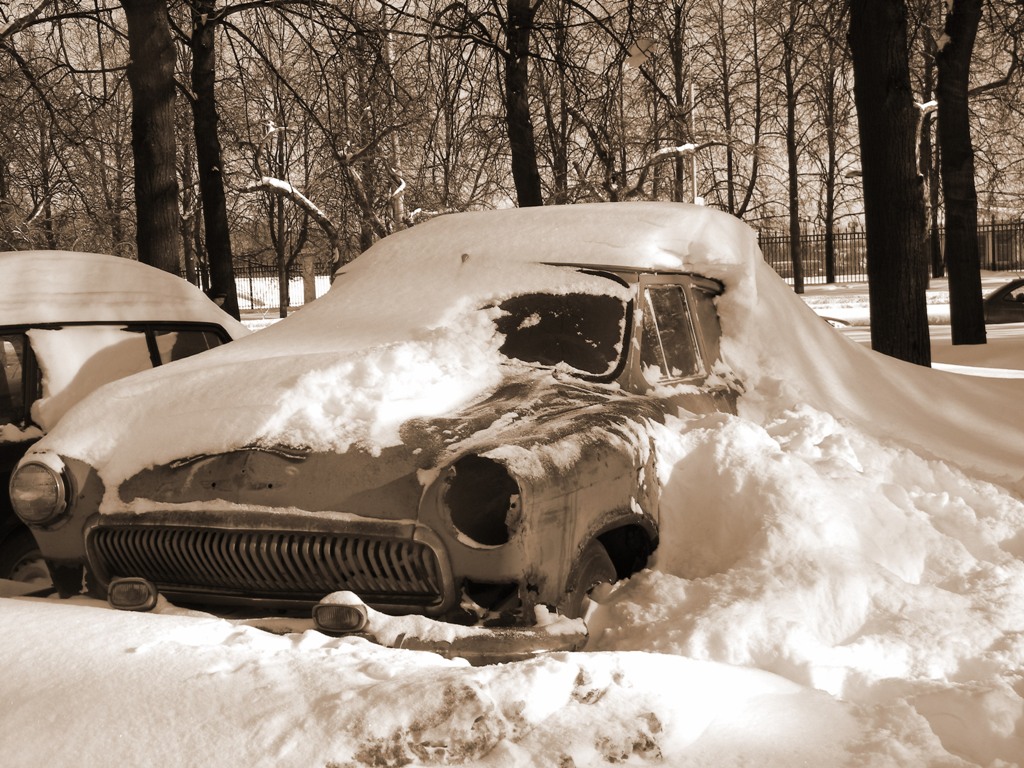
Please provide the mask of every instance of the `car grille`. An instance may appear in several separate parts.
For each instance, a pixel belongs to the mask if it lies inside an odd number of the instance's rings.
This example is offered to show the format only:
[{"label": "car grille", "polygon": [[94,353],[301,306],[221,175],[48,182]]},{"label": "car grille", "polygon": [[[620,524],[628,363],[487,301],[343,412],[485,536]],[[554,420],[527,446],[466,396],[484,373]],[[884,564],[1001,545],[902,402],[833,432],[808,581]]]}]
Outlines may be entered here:
[{"label": "car grille", "polygon": [[430,547],[416,541],[310,532],[244,531],[192,528],[134,526],[94,528],[90,537],[90,550],[97,568],[109,579],[124,576],[144,577],[168,592],[179,591],[248,598],[316,601],[332,591],[351,590],[367,602],[433,606],[442,600],[442,581],[437,557]]}]

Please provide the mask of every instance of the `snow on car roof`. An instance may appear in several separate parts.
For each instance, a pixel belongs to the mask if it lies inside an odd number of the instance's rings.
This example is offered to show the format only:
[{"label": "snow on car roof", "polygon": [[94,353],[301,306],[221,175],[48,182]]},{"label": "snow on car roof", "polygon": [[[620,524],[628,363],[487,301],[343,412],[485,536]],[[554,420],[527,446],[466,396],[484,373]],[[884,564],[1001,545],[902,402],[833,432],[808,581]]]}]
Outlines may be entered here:
[{"label": "snow on car roof", "polygon": [[[628,290],[617,282],[551,263],[696,271],[727,283],[729,295],[719,301],[736,318],[753,302],[753,263],[761,261],[754,233],[740,221],[720,211],[682,204],[639,202],[473,212],[441,216],[381,240],[340,272],[329,292],[290,317],[247,338],[192,359],[108,387],[106,398],[89,398],[52,442],[66,453],[98,464],[110,489],[139,467],[173,459],[179,453],[211,453],[260,442],[341,451],[356,443],[374,451],[398,441],[399,427],[406,419],[444,414],[499,384],[502,364],[491,316],[479,309],[505,297],[538,291],[600,293],[625,296]],[[140,445],[138,450],[105,454],[103,447],[122,442],[73,426],[80,420],[130,434],[134,428],[165,434],[166,440]],[[117,419],[100,415],[108,407],[117,412]]]},{"label": "snow on car roof", "polygon": [[[415,338],[425,329],[447,326],[456,315],[483,302],[531,292],[609,292],[609,281],[555,265],[603,266],[618,269],[691,271],[722,280],[741,307],[753,302],[753,264],[762,260],[754,232],[737,219],[721,211],[693,205],[661,202],[628,202],[478,211],[443,215],[384,238],[339,271],[330,292],[290,319],[260,334],[261,338],[235,354],[245,354],[260,346],[264,354],[277,344],[284,352],[317,336],[321,349],[349,350]],[[336,329],[330,336],[323,333],[325,328]]]},{"label": "snow on car roof", "polygon": [[245,329],[194,286],[185,280],[154,267],[124,258],[101,254],[54,250],[0,252],[0,325],[36,325],[45,323],[78,322],[175,321],[206,322],[221,325],[234,337],[245,335]]},{"label": "snow on car roof", "polygon": [[731,272],[748,269],[751,257],[757,253],[755,232],[735,218],[719,210],[688,204],[637,201],[625,203],[600,203],[478,211],[443,215],[383,239],[367,252],[373,258],[360,258],[342,272],[367,269],[390,270],[403,266],[448,265],[484,256],[508,263],[561,263],[638,269]]}]

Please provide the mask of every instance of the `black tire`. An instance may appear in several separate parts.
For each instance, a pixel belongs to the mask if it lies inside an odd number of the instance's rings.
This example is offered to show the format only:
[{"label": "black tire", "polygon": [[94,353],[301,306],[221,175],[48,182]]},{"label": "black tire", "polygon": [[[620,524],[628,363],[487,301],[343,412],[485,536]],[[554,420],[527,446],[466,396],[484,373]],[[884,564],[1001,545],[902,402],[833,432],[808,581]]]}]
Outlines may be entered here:
[{"label": "black tire", "polygon": [[43,586],[51,583],[51,578],[47,567],[36,542],[28,529],[21,529],[13,532],[0,543],[0,578],[36,584]]},{"label": "black tire", "polygon": [[617,579],[616,568],[606,549],[600,542],[593,540],[585,547],[578,560],[566,590],[566,596],[560,608],[560,613],[569,618],[578,618],[584,616],[588,602],[588,595],[595,586],[604,583],[614,583]]}]

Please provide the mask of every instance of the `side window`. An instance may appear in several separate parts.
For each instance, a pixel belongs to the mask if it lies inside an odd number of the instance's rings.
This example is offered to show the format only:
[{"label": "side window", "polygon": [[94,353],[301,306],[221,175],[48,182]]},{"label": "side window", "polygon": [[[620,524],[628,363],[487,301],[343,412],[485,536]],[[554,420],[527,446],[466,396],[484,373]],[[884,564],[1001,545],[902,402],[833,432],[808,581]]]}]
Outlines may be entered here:
[{"label": "side window", "polygon": [[25,344],[25,338],[22,333],[0,335],[0,363],[3,369],[3,375],[0,379],[0,423],[20,423],[23,418],[25,406],[23,383],[23,375]]},{"label": "side window", "polygon": [[700,331],[704,344],[704,348],[708,358],[709,367],[720,358],[720,346],[721,328],[716,308],[714,302],[715,294],[695,285],[691,291],[695,319]]},{"label": "side window", "polygon": [[215,333],[205,330],[156,330],[153,334],[158,353],[160,363],[164,364],[188,357],[218,346],[222,343]]},{"label": "side window", "polygon": [[692,324],[687,300],[683,288],[677,285],[654,285],[645,289],[645,309],[643,316],[641,363],[645,379],[651,383],[690,378],[702,374],[703,368]]},{"label": "side window", "polygon": [[1024,286],[1022,286],[1012,291],[1011,291],[1004,296],[1004,300],[1009,301],[1020,302],[1024,302]]}]

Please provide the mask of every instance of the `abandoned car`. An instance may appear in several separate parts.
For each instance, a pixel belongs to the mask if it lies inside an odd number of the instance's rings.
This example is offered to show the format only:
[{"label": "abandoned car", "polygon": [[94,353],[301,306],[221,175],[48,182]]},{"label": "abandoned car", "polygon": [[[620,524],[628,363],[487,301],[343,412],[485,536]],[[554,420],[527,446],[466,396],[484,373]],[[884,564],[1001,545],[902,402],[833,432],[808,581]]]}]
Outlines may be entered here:
[{"label": "abandoned car", "polygon": [[[6,485],[12,470],[27,448],[47,432],[76,401],[109,381],[201,352],[248,334],[248,330],[185,280],[144,264],[109,255],[56,251],[0,252],[0,402],[0,472]],[[5,496],[0,508],[0,578],[42,583],[49,579],[30,530],[15,516]]]},{"label": "abandoned car", "polygon": [[[698,268],[736,249],[757,250],[749,230],[727,214],[695,206],[666,203],[612,203],[443,215],[386,238],[340,270],[328,294],[284,321],[206,355],[120,382],[82,403],[22,461],[9,486],[17,512],[34,531],[62,596],[88,591],[125,608],[149,608],[160,593],[175,602],[267,612],[346,606],[353,601],[326,598],[343,593],[384,614],[418,614],[457,625],[529,627],[542,615],[582,616],[591,587],[628,576],[644,566],[659,540],[659,483],[652,425],[676,415],[734,412],[740,387],[721,358],[718,306],[724,285]],[[336,632],[363,626],[351,611],[318,612],[319,626]],[[77,425],[100,422],[110,426],[86,435]]]},{"label": "abandoned car", "polygon": [[1018,278],[1008,282],[986,295],[983,301],[985,323],[1011,323],[1024,322],[1024,278]]}]

